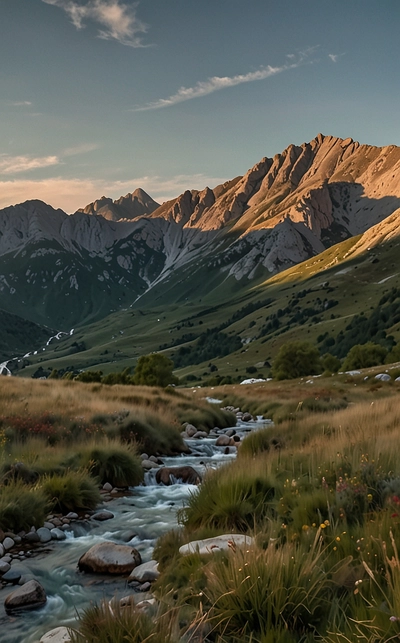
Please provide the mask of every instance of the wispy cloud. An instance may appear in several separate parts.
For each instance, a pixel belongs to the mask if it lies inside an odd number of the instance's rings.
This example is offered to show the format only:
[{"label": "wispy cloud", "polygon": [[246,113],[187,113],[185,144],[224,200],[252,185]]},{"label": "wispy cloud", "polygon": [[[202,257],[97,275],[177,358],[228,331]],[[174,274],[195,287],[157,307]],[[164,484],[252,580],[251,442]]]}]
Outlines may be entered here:
[{"label": "wispy cloud", "polygon": [[233,76],[215,76],[210,78],[205,81],[200,81],[191,87],[182,87],[174,94],[166,98],[159,99],[142,106],[134,107],[132,111],[145,111],[159,109],[171,106],[186,101],[205,96],[220,90],[246,83],[264,80],[288,70],[296,68],[308,61],[310,54],[317,48],[313,47],[301,52],[295,56],[294,54],[287,55],[287,59],[295,61],[280,66],[274,67],[270,65],[261,67],[256,71],[246,73]]},{"label": "wispy cloud", "polygon": [[99,149],[100,145],[96,144],[86,143],[88,144],[82,144],[77,146],[64,149],[61,156],[75,156],[88,153],[95,150]]},{"label": "wispy cloud", "polygon": [[14,174],[52,166],[60,164],[60,159],[56,156],[37,157],[25,156],[20,156],[0,155],[0,174]]},{"label": "wispy cloud", "polygon": [[65,179],[61,177],[39,180],[10,180],[0,181],[0,209],[12,204],[21,203],[30,199],[40,199],[56,208],[60,208],[71,214],[104,194],[115,199],[122,195],[141,187],[160,203],[174,198],[187,189],[202,189],[206,186],[213,187],[227,180],[227,177],[212,177],[202,174],[180,175],[170,177],[150,176],[134,177],[124,181],[110,181],[89,179]]},{"label": "wispy cloud", "polygon": [[29,101],[10,101],[9,104],[11,106],[17,107],[26,106],[31,106],[33,102]]},{"label": "wispy cloud", "polygon": [[98,38],[108,40],[112,39],[118,41],[122,44],[133,47],[141,47],[145,46],[142,41],[142,35],[147,32],[148,26],[137,17],[136,12],[136,4],[132,5],[125,4],[119,0],[87,0],[83,3],[72,0],[41,0],[47,4],[61,8],[67,13],[75,27],[79,29],[85,28],[85,21],[92,21],[101,26],[98,32]]},{"label": "wispy cloud", "polygon": [[336,63],[340,57],[341,57],[346,54],[342,53],[340,54],[328,54],[328,56],[334,64],[335,63]]}]

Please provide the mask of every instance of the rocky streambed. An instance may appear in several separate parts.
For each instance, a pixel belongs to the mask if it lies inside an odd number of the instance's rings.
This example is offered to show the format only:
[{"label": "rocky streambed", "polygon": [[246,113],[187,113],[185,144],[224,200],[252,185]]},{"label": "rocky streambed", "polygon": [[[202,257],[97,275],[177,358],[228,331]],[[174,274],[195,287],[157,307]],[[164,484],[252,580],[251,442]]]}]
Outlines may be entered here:
[{"label": "rocky streambed", "polygon": [[[46,633],[61,625],[75,626],[77,612],[102,599],[125,599],[130,596],[136,604],[151,597],[147,592],[151,589],[151,582],[157,575],[156,567],[152,561],[152,553],[155,542],[163,534],[177,526],[176,511],[185,506],[189,494],[193,492],[208,468],[215,468],[235,458],[238,444],[248,432],[266,425],[262,418],[255,420],[236,409],[238,425],[227,429],[215,429],[208,434],[200,432],[190,424],[185,426],[184,435],[190,454],[158,459],[142,455],[142,463],[146,473],[144,485],[130,489],[128,493],[121,493],[107,486],[103,491],[104,503],[95,513],[81,517],[73,513],[66,516],[49,516],[46,524],[37,533],[33,530],[26,536],[4,535],[0,550],[0,625],[2,643],[37,643],[41,641],[63,641],[63,630],[46,639]],[[107,573],[105,568],[92,573],[86,565],[77,563],[94,547],[102,549],[107,542],[118,548],[134,549],[136,553],[132,573],[127,568],[119,573]],[[33,609],[14,610],[12,604],[16,594],[17,604],[25,590],[33,593]]]}]

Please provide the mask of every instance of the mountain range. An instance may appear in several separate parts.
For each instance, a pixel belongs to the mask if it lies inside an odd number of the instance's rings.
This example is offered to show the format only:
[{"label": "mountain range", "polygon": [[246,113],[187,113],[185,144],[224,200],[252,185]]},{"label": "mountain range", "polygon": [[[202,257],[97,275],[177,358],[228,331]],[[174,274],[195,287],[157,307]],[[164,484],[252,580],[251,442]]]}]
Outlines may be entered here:
[{"label": "mountain range", "polygon": [[[292,145],[272,158],[263,158],[246,173],[212,189],[188,190],[176,198],[160,205],[140,189],[115,201],[104,196],[69,216],[40,201],[30,201],[0,210],[0,309],[39,326],[68,332],[75,326],[84,337],[100,324],[134,329],[136,322],[123,326],[121,318],[157,309],[158,315],[174,309],[173,324],[167,331],[172,336],[178,319],[186,319],[188,306],[193,306],[206,324],[208,308],[223,305],[232,314],[239,303],[268,299],[267,292],[283,283],[286,274],[298,284],[305,278],[294,278],[294,267],[314,260],[319,272],[329,269],[325,260],[333,248],[347,248],[347,254],[340,249],[332,259],[334,265],[341,261],[357,261],[377,245],[382,249],[396,238],[400,213],[400,147],[375,147],[320,134],[314,140],[299,146]],[[141,350],[136,345],[131,351],[123,350],[115,362],[129,359]],[[179,341],[168,337],[165,343],[154,339],[146,348],[154,349]],[[96,339],[92,339],[92,350],[98,357],[81,362],[99,364]],[[225,323],[221,309],[211,324]],[[12,341],[4,355],[8,357],[14,349]],[[198,335],[186,341],[197,341]]]}]

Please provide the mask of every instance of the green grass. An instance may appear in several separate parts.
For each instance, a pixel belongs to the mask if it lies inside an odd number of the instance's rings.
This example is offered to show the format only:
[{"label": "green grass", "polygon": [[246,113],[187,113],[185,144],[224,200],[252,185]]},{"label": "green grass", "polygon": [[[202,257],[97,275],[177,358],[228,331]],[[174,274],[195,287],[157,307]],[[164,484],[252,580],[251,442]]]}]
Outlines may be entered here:
[{"label": "green grass", "polygon": [[42,489],[29,487],[20,481],[16,481],[8,484],[0,488],[0,528],[4,531],[10,531],[17,533],[22,530],[28,530],[33,526],[38,527],[42,526],[50,505],[48,497]]},{"label": "green grass", "polygon": [[39,488],[42,490],[53,510],[63,513],[67,513],[70,511],[94,510],[101,500],[101,496],[96,481],[85,471],[75,471],[73,472],[67,472],[62,475],[47,476],[39,482]]}]

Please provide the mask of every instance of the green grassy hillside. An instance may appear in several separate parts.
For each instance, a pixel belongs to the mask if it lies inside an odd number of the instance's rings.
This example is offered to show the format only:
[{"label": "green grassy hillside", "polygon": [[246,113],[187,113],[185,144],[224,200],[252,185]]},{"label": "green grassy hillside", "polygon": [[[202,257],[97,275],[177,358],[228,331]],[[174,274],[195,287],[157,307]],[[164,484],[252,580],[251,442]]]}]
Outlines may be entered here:
[{"label": "green grassy hillside", "polygon": [[[305,339],[314,343],[324,352],[336,353],[341,358],[353,343],[362,343],[364,333],[370,333],[363,340],[374,339],[392,345],[400,340],[400,319],[397,315],[398,296],[395,289],[400,287],[400,274],[397,270],[399,246],[398,238],[358,252],[360,237],[354,237],[303,263],[261,282],[230,279],[213,289],[213,270],[208,276],[200,271],[172,278],[168,292],[164,283],[154,288],[129,308],[110,315],[98,322],[76,328],[74,335],[54,344],[22,364],[21,375],[31,376],[40,365],[45,371],[53,369],[101,369],[105,373],[133,366],[140,355],[161,350],[176,361],[178,376],[200,381],[209,378],[212,373],[236,378],[248,376],[249,368],[253,375],[268,376],[270,363],[283,343],[295,339]],[[352,329],[347,327],[357,315],[363,315],[366,320],[373,316],[372,322],[361,327],[358,317]],[[381,320],[379,310],[390,306]],[[385,296],[392,300],[381,303]]]}]

